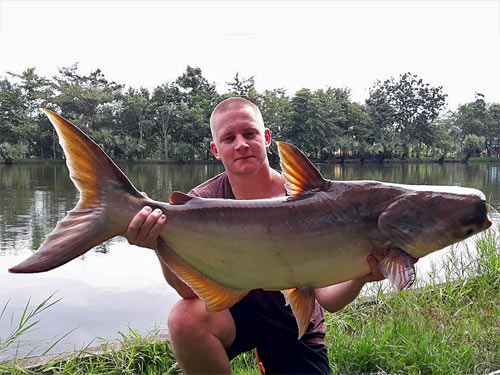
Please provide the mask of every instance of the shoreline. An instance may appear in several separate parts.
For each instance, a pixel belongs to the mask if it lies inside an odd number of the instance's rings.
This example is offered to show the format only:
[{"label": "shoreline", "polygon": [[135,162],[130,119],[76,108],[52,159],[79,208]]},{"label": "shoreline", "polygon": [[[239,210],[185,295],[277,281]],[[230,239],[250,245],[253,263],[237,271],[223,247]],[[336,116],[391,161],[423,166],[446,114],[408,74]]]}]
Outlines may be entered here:
[{"label": "shoreline", "polygon": [[[361,164],[359,165],[370,164],[428,164],[463,163],[461,159],[455,159],[451,158],[443,160],[442,162],[436,159],[416,159],[413,158],[404,160],[396,159],[385,159],[382,161],[375,159],[365,159],[362,163],[360,159],[346,159],[342,162],[340,159],[336,159],[325,161],[310,159],[314,164],[328,165],[333,164]],[[155,164],[178,165],[215,164],[222,164],[217,160],[203,160],[181,161],[154,159],[136,159],[132,160],[122,159],[112,160],[117,164]],[[22,159],[10,162],[0,159],[0,165],[16,165],[39,164],[65,164],[65,159],[41,159],[35,158],[33,159]],[[477,158],[470,158],[468,162],[462,164],[500,162],[500,157],[479,157]],[[276,165],[279,163],[271,161],[271,164]]]}]

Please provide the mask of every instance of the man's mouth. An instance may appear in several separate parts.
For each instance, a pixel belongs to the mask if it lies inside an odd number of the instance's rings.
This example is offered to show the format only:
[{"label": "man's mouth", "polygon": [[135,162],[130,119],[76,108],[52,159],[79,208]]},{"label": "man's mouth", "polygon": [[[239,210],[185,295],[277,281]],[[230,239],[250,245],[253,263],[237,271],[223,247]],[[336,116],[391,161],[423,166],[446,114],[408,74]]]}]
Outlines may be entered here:
[{"label": "man's mouth", "polygon": [[235,159],[235,161],[244,160],[255,157],[253,155],[249,155],[247,156],[239,157]]}]

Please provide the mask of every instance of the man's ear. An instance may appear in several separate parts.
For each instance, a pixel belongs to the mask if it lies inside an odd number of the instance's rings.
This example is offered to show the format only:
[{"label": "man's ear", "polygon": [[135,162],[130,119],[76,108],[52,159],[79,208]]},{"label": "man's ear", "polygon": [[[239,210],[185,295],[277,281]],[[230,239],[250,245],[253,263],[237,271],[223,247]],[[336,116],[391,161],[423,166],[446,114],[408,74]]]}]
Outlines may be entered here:
[{"label": "man's ear", "polygon": [[270,147],[271,143],[271,133],[269,129],[267,128],[265,128],[265,133],[264,131],[265,139],[265,144],[266,148]]},{"label": "man's ear", "polygon": [[216,159],[220,160],[220,156],[219,156],[217,147],[214,141],[213,140],[210,144],[210,147],[212,152]]}]

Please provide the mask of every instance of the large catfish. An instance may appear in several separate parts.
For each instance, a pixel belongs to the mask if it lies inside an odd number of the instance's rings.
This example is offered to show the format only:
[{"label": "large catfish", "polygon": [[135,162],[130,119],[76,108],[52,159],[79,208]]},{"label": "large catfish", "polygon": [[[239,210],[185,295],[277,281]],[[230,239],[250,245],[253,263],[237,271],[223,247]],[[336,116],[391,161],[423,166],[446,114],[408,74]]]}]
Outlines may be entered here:
[{"label": "large catfish", "polygon": [[308,159],[294,146],[278,142],[282,170],[289,196],[270,199],[246,200],[205,199],[174,192],[170,197],[170,203],[154,201],[142,195],[100,147],[75,126],[52,111],[44,110],[57,131],[71,178],[81,193],[79,202],[47,237],[38,250],[25,261],[9,270],[15,273],[44,272],[64,264],[106,240],[125,232],[133,216],[145,205],[163,210],[168,219],[161,232],[157,251],[159,258],[205,302],[208,311],[221,311],[241,300],[251,289],[283,290],[297,320],[300,338],[307,328],[314,303],[314,288],[325,287],[370,273],[366,258],[373,250],[388,249],[390,254],[381,261],[383,270],[401,289],[412,283],[414,271],[411,257],[419,258],[490,227],[484,194],[477,190],[466,188],[399,185],[370,181],[332,181],[324,179]]}]

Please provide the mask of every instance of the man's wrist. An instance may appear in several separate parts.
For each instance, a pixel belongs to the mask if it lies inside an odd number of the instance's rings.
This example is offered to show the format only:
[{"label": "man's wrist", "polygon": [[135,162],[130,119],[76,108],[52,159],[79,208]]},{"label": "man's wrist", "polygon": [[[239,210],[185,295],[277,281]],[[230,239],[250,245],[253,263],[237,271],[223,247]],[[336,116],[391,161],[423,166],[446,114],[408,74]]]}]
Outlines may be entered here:
[{"label": "man's wrist", "polygon": [[369,275],[365,275],[358,278],[352,279],[351,282],[353,285],[353,287],[357,287],[360,289],[364,287],[364,285],[370,281],[368,278]]}]

